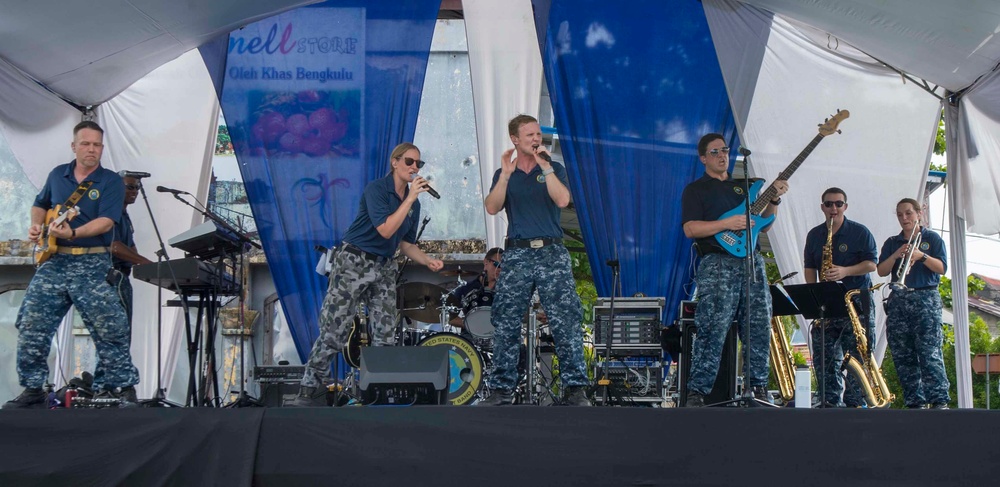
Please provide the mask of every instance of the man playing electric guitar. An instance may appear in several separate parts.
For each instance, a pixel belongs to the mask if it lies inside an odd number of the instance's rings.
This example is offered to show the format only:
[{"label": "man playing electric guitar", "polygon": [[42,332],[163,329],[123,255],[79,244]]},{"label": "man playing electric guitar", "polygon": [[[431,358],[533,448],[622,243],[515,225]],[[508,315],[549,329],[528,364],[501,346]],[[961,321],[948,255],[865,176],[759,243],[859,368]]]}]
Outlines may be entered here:
[{"label": "man playing electric guitar", "polygon": [[[724,339],[738,310],[743,308],[746,281],[744,260],[728,252],[714,239],[719,232],[747,230],[747,221],[743,213],[719,220],[720,216],[742,205],[747,196],[741,181],[734,181],[729,173],[729,150],[721,134],[711,133],[702,137],[698,144],[699,159],[705,167],[705,175],[687,186],[682,194],[682,219],[685,236],[695,239],[701,260],[696,276],[699,300],[695,316],[695,324],[698,332],[693,344],[686,405],[692,407],[704,406],[704,396],[711,392],[719,368]],[[745,316],[739,326],[740,339],[750,346],[744,377],[746,386],[751,388],[756,399],[765,399],[769,368],[769,341],[771,305],[763,258],[755,252],[753,270],[756,277],[750,290],[749,318]],[[778,180],[772,186],[774,196],[761,214],[765,218],[775,214],[782,195],[788,191],[788,181]],[[769,226],[760,230],[766,232]]]},{"label": "man playing electric guitar", "polygon": [[104,377],[94,383],[94,390],[104,389],[120,396],[123,407],[135,407],[137,403],[134,386],[140,379],[130,356],[128,319],[114,288],[108,281],[112,263],[108,250],[112,243],[114,223],[121,218],[124,201],[124,185],[118,174],[100,166],[103,149],[103,130],[95,122],[85,121],[75,127],[71,147],[76,158],[72,162],[58,166],[51,171],[31,210],[30,241],[37,242],[41,235],[43,221],[47,211],[65,200],[64,206],[79,206],[80,214],[70,223],[49,226],[48,232],[58,239],[58,251],[36,270],[17,316],[16,326],[19,330],[17,350],[17,371],[20,383],[25,389],[18,397],[4,404],[3,409],[45,407],[46,394],[43,388],[49,379],[48,359],[52,338],[71,305],[75,307],[93,338],[99,361],[105,371]]}]

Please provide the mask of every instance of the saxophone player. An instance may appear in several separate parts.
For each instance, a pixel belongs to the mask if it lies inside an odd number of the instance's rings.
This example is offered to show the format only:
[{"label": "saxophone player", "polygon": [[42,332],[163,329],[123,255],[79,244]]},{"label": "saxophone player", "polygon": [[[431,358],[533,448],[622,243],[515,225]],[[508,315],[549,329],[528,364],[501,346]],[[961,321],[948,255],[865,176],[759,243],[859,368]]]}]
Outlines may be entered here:
[{"label": "saxophone player", "polygon": [[947,269],[947,259],[944,240],[935,232],[920,225],[921,206],[915,199],[904,198],[896,206],[896,215],[902,232],[887,239],[882,246],[878,273],[881,277],[892,274],[891,281],[896,285],[886,304],[888,343],[903,391],[906,407],[920,409],[929,404],[932,409],[948,409],[950,387],[943,361],[942,305],[938,289],[939,278]]},{"label": "saxophone player", "polygon": [[[804,254],[804,270],[806,283],[814,283],[820,281],[841,281],[848,290],[857,289],[863,290],[854,298],[854,306],[865,329],[869,347],[873,349],[875,334],[874,303],[869,289],[872,285],[869,273],[876,270],[877,248],[873,235],[864,225],[847,219],[845,215],[848,208],[846,192],[840,188],[832,187],[822,192],[820,208],[826,217],[826,222],[811,229],[807,236]],[[863,391],[856,377],[848,374],[846,390],[841,366],[847,353],[858,356],[858,348],[850,318],[825,319],[823,324],[814,323],[811,330],[814,364],[817,381],[822,381],[824,397],[820,398],[824,407],[862,407],[865,403]]]}]

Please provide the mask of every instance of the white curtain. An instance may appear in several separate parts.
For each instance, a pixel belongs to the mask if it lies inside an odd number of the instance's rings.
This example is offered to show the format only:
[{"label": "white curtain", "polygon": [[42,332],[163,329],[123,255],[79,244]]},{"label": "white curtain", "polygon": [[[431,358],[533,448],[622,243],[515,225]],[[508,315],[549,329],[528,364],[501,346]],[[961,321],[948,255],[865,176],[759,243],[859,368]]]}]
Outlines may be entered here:
[{"label": "white curtain", "polygon": [[[502,2],[491,0],[463,0],[468,45],[480,160],[480,170],[484,195],[488,194],[494,173],[500,166],[500,157],[503,151],[513,147],[507,131],[507,122],[520,113],[538,116],[542,75],[542,66],[530,0],[513,0]],[[502,213],[494,217],[487,217],[487,248],[501,245],[506,234],[506,218]]]},{"label": "white curtain", "polygon": [[[149,172],[152,176],[142,181],[161,235],[165,241],[201,222],[201,216],[166,193],[157,193],[154,188],[159,185],[191,192],[202,202],[206,201],[218,120],[218,103],[212,83],[200,55],[195,49],[153,71],[98,109],[98,120],[106,132],[105,139],[106,147],[102,164],[110,169]],[[151,397],[155,391],[157,363],[157,287],[133,278],[134,301],[132,355],[141,377],[138,393],[141,398]],[[178,308],[162,308],[163,329],[162,346],[164,387],[171,384],[179,355],[185,354],[183,320]],[[135,230],[135,241],[139,253],[154,261],[159,247],[142,195],[129,209]],[[186,390],[168,390],[170,399],[181,400]],[[168,255],[174,259],[183,258],[183,252],[167,246]],[[164,291],[164,301],[173,297],[173,293]]]},{"label": "white curtain", "polygon": [[[844,189],[848,196],[847,218],[865,224],[873,234],[878,247],[890,236],[900,232],[894,213],[895,203],[903,197],[917,197],[921,194],[940,110],[939,101],[911,83],[904,84],[898,74],[887,69],[845,43],[824,33],[773,15],[769,35],[760,35],[759,23],[772,16],[755,8],[727,0],[704,0],[705,9],[734,109],[750,106],[745,120],[739,122],[742,143],[753,151],[751,175],[771,180],[785,168],[817,133],[816,126],[838,109],[848,109],[851,116],[840,125],[843,133],[826,137],[791,178],[789,194],[783,200],[776,224],[768,235],[781,272],[801,271],[805,238],[809,229],[824,222],[820,206],[820,194],[831,185]],[[738,77],[735,73],[753,62],[741,53],[760,53],[758,78]],[[878,357],[885,350],[884,317],[880,299],[876,298],[879,328]],[[726,63],[726,59],[739,59],[740,63]],[[801,274],[792,281],[805,282]]]},{"label": "white curtain", "polygon": [[81,112],[26,77],[6,61],[0,59],[0,130],[6,138],[14,155],[28,178],[36,188],[41,188],[48,174],[54,166],[68,162],[74,157],[70,149],[73,128],[81,119]]}]

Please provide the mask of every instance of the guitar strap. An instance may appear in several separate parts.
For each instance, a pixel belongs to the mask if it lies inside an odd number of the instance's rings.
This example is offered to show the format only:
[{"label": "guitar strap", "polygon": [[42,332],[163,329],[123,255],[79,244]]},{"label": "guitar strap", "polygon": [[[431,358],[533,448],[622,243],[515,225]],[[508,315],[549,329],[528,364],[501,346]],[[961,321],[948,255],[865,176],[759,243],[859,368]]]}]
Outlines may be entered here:
[{"label": "guitar strap", "polygon": [[85,181],[81,183],[76,189],[69,197],[63,205],[64,208],[70,208],[76,205],[76,204],[90,188],[93,184],[93,181]]}]

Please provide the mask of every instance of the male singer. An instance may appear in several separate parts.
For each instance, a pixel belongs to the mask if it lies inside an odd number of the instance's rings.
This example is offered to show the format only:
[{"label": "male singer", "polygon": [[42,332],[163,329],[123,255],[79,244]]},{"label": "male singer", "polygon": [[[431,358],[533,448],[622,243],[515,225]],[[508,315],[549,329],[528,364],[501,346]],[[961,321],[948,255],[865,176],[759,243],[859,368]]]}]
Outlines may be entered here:
[{"label": "male singer", "polygon": [[527,311],[532,296],[536,288],[547,313],[559,360],[560,379],[565,392],[564,403],[576,406],[590,406],[586,393],[589,383],[584,364],[582,341],[582,305],[575,288],[569,253],[563,244],[559,217],[561,208],[565,208],[571,201],[566,170],[562,165],[553,163],[542,145],[541,129],[536,119],[527,115],[519,115],[508,122],[508,132],[514,147],[502,153],[501,168],[495,172],[490,192],[485,201],[486,210],[491,216],[505,210],[508,221],[508,227],[503,262],[492,311],[492,323],[494,327],[494,344],[493,371],[490,377],[491,396],[478,404],[485,405],[506,405],[512,403],[514,390],[517,385],[517,366],[520,350],[522,318]]}]

